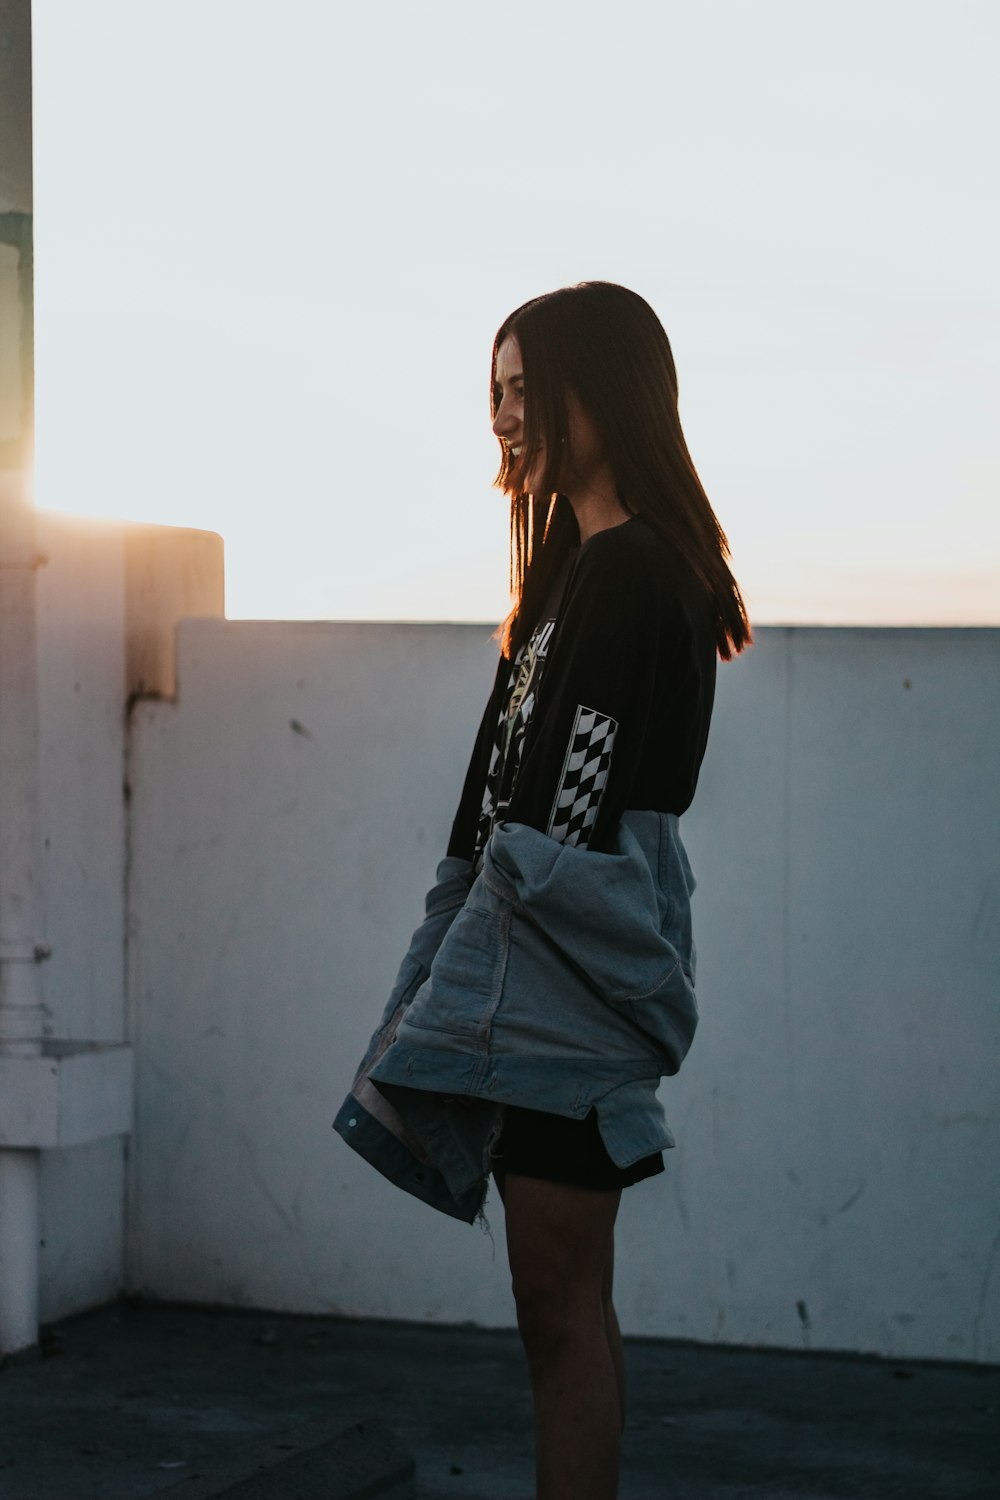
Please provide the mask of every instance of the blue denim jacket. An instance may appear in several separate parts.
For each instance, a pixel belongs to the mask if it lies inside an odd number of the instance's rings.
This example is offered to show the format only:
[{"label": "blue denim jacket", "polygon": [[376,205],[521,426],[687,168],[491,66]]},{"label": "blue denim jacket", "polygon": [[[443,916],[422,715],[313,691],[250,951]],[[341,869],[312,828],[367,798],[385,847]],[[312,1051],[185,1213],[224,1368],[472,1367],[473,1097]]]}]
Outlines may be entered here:
[{"label": "blue denim jacket", "polygon": [[481,1211],[503,1105],[519,1105],[581,1119],[595,1106],[601,1135],[612,1159],[622,1167],[674,1143],[655,1092],[661,1075],[677,1072],[697,1025],[690,899],[695,884],[674,814],[630,810],[623,815],[610,853],[563,845],[524,824],[500,823],[490,837],[478,876],[463,858],[445,858],[426,901],[426,918],[414,934],[383,1015],[334,1127],[352,1147],[395,1184],[448,1214],[472,1222]]}]

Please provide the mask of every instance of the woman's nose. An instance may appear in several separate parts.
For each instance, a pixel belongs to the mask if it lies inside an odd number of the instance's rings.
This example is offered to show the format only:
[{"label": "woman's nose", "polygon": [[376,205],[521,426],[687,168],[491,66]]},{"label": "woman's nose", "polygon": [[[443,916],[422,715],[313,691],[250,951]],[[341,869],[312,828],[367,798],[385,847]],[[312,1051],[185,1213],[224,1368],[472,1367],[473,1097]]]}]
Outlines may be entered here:
[{"label": "woman's nose", "polygon": [[518,420],[506,396],[505,396],[496,412],[492,426],[493,433],[499,438],[509,438],[518,432]]}]

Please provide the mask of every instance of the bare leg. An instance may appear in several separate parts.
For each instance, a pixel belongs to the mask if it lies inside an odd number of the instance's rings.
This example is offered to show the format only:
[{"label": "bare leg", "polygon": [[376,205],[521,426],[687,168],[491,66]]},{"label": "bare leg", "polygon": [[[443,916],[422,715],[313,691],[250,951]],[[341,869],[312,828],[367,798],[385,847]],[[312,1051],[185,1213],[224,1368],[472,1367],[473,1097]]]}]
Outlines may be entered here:
[{"label": "bare leg", "polygon": [[504,1191],[508,1247],[519,1328],[527,1356],[535,1407],[537,1500],[616,1500],[623,1412],[623,1380],[618,1329],[609,1298],[614,1224],[621,1193],[589,1190],[508,1174]]},{"label": "bare leg", "polygon": [[613,1302],[614,1239],[606,1265],[602,1287],[602,1296],[605,1327],[617,1384],[621,1421],[621,1429],[624,1433],[626,1418],[626,1379],[623,1342]]}]

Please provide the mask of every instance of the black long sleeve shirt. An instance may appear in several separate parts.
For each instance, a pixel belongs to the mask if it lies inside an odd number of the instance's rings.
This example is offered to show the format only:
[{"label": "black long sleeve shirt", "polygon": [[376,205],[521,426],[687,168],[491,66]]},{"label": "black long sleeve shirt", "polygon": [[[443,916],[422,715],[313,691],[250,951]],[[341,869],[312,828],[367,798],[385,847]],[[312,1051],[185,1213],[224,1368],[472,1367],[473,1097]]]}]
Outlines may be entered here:
[{"label": "black long sleeve shirt", "polygon": [[477,736],[447,852],[477,863],[494,821],[524,823],[562,842],[604,851],[611,847],[620,816],[627,808],[683,813],[691,803],[705,749],[713,703],[717,657],[711,601],[677,551],[638,516],[596,534],[574,552],[560,601],[543,614],[530,640],[511,662],[503,657]]}]

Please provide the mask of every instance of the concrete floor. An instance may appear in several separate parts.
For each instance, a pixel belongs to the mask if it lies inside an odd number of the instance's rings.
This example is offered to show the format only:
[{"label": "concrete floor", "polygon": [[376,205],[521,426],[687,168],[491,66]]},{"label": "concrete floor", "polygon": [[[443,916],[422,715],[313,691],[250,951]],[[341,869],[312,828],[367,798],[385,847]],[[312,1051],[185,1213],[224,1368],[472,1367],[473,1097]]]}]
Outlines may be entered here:
[{"label": "concrete floor", "polygon": [[[529,1398],[519,1345],[512,1333],[120,1303],[48,1329],[41,1356],[13,1361],[0,1371],[0,1497],[4,1500],[147,1500],[208,1466],[337,1414],[381,1417],[416,1457],[418,1500],[529,1500],[533,1494]],[[1000,1493],[1000,1368],[889,1362],[830,1355],[783,1353],[634,1340],[628,1343],[631,1414],[624,1459],[620,1500],[836,1500],[857,1496],[873,1500],[996,1500]]]}]

